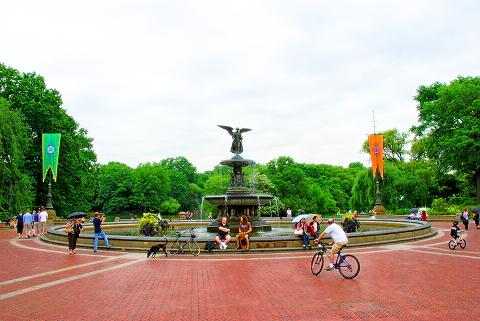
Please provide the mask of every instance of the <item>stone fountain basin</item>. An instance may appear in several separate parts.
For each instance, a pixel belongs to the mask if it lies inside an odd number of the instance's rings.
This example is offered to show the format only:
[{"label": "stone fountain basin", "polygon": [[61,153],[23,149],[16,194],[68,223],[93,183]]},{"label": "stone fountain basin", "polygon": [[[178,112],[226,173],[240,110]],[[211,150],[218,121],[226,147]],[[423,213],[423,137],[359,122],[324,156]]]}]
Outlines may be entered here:
[{"label": "stone fountain basin", "polygon": [[211,204],[215,206],[225,206],[225,202],[229,206],[235,205],[242,206],[256,206],[260,205],[260,206],[268,204],[274,197],[273,195],[262,195],[250,193],[249,194],[237,195],[224,195],[206,196],[203,198]]},{"label": "stone fountain basin", "polygon": [[[431,229],[430,223],[421,221],[382,219],[373,220],[365,219],[358,219],[361,223],[392,227],[390,229],[373,231],[348,233],[349,241],[349,247],[387,244],[412,241],[430,237],[435,235],[437,231]],[[132,251],[147,251],[152,245],[165,242],[164,237],[129,236],[113,235],[108,235],[108,228],[117,228],[120,226],[135,226],[138,222],[134,224],[131,222],[113,223],[107,223],[102,226],[108,236],[110,244],[117,250]],[[251,237],[251,252],[260,251],[271,251],[300,250],[302,247],[302,241],[300,237],[292,235],[290,236],[266,237]],[[42,241],[61,245],[68,246],[68,237],[64,231],[64,226],[54,226],[47,230],[47,235],[39,237]],[[78,247],[93,247],[94,234],[85,234],[81,233],[77,243]],[[205,225],[211,221],[174,221],[175,226],[184,224],[186,225],[190,224]],[[214,235],[209,238],[197,238],[200,248],[204,248],[205,242],[213,240]],[[235,242],[233,237],[228,250],[239,252],[234,250]],[[85,228],[93,229],[93,225],[89,224],[85,224]],[[215,250],[215,252],[224,253],[224,251]],[[327,236],[325,242],[329,242],[329,237]],[[315,245],[312,239],[311,241],[312,246]],[[172,237],[169,241],[173,241]],[[103,245],[103,241],[99,243]]]}]

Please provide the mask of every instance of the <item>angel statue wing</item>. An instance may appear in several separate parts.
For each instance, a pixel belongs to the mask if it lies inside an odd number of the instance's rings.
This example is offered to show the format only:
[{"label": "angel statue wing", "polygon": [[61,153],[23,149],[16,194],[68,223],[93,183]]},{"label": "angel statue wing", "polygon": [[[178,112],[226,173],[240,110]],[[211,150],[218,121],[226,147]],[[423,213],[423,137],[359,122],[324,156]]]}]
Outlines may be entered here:
[{"label": "angel statue wing", "polygon": [[217,126],[226,130],[227,130],[230,135],[233,136],[233,128],[228,126],[218,125]]}]

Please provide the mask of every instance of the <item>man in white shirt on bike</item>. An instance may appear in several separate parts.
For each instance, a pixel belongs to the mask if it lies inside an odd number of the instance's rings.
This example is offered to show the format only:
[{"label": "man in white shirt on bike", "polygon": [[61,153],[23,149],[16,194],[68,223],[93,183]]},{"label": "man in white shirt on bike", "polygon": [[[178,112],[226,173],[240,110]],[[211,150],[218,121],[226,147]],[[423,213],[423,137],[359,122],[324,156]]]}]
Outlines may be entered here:
[{"label": "man in white shirt on bike", "polygon": [[330,218],[332,219],[327,220],[329,225],[319,237],[318,239],[314,240],[317,244],[326,234],[330,234],[333,241],[328,245],[333,245],[331,250],[330,261],[329,267],[325,270],[330,271],[334,270],[335,255],[339,252],[342,247],[348,244],[348,239],[342,227],[335,223],[334,224],[334,219]]}]

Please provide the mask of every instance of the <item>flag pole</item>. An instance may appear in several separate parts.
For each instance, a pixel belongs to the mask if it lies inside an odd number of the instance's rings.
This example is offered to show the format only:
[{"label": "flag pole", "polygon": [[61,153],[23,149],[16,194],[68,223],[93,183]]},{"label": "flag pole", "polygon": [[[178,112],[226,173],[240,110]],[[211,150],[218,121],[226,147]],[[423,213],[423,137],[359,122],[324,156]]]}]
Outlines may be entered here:
[{"label": "flag pole", "polygon": [[47,198],[46,202],[45,209],[53,209],[52,200],[51,186],[52,176],[52,172],[50,168],[49,171],[49,179],[47,193],[46,198]]}]

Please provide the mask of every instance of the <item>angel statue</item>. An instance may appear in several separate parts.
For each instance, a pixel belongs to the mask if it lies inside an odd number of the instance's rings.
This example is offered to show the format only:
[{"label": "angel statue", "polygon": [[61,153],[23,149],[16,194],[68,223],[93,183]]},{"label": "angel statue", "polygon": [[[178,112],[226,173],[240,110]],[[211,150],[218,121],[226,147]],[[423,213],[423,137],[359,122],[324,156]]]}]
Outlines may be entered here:
[{"label": "angel statue", "polygon": [[236,132],[234,132],[232,127],[220,125],[217,125],[220,127],[228,131],[228,133],[232,136],[233,140],[232,145],[230,151],[235,154],[238,155],[242,153],[243,151],[242,137],[242,133],[250,131],[252,129],[245,128],[241,128],[243,129],[236,128]]}]

